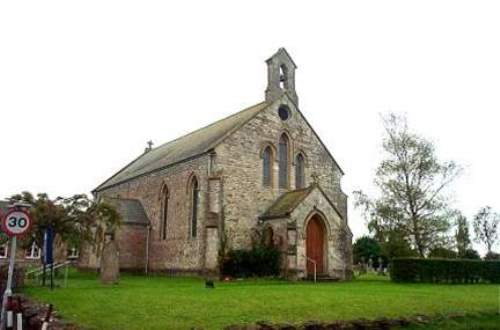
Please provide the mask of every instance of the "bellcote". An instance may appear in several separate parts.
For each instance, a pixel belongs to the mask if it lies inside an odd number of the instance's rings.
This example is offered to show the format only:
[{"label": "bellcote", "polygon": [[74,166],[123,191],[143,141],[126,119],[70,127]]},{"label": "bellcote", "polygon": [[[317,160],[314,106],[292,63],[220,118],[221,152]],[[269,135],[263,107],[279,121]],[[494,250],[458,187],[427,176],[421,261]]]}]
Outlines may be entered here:
[{"label": "bellcote", "polygon": [[266,91],[266,102],[272,102],[280,97],[285,93],[293,100],[295,104],[298,104],[298,98],[295,89],[295,71],[297,67],[288,53],[284,48],[280,48],[275,54],[266,61],[268,68],[268,85]]}]

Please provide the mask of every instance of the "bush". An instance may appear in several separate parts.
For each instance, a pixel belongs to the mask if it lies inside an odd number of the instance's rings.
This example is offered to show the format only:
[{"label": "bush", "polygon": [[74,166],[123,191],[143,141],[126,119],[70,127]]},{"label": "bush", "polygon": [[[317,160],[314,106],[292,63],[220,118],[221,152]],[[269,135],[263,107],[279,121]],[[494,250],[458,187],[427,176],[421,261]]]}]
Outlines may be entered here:
[{"label": "bush", "polygon": [[457,252],[453,251],[453,250],[442,247],[439,247],[432,249],[429,254],[429,258],[437,258],[452,259],[456,259],[458,255]]},{"label": "bush", "polygon": [[489,252],[485,255],[484,260],[500,260],[500,254],[493,252]]},{"label": "bush", "polygon": [[222,266],[222,274],[226,276],[230,276],[239,278],[244,277],[276,276],[280,274],[281,262],[281,253],[277,248],[271,247],[255,247],[250,250],[231,250],[224,259]]},{"label": "bush", "polygon": [[463,260],[443,259],[396,258],[392,262],[390,269],[391,273],[391,279],[396,282],[419,282],[442,283],[475,283],[480,282],[500,283],[500,261]]},{"label": "bush", "polygon": [[480,260],[481,258],[479,254],[476,250],[472,249],[466,249],[463,255],[459,256],[462,259],[469,259]]}]

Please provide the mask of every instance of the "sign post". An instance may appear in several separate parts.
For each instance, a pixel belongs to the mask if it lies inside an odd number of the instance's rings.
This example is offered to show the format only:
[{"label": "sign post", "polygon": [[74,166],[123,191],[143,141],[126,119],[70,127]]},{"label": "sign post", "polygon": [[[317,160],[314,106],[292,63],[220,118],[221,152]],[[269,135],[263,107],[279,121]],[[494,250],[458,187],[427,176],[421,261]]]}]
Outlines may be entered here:
[{"label": "sign post", "polygon": [[0,329],[5,330],[6,314],[6,307],[8,299],[12,296],[12,283],[14,272],[15,258],[17,243],[17,236],[21,236],[28,232],[32,223],[29,213],[22,206],[16,205],[10,209],[7,213],[1,220],[1,225],[2,229],[10,238],[11,243],[10,252],[10,256],[8,272],[8,277],[5,291],[3,295],[0,323]]},{"label": "sign post", "polygon": [[53,288],[53,249],[54,231],[52,225],[48,225],[45,231],[44,236],[43,259],[43,286],[45,286],[46,266],[49,265],[51,273],[50,278],[51,284],[50,282],[51,291]]}]

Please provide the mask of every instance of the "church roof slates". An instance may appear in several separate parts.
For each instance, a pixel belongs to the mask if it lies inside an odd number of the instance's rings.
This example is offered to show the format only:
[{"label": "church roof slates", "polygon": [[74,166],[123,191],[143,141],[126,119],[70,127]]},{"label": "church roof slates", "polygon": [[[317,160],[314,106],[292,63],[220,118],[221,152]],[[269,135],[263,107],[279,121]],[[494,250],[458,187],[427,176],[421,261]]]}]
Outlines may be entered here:
[{"label": "church roof slates", "polygon": [[207,152],[220,143],[223,139],[243,125],[268,106],[270,104],[262,102],[223,119],[155,148],[148,152],[144,153],[102,184],[94,190],[99,191],[105,189],[132,179],[169,166],[197,156]]},{"label": "church roof slates", "polygon": [[310,193],[314,188],[314,186],[310,186],[310,187],[287,192],[280,196],[260,217],[260,219],[271,219],[287,217],[291,213]]},{"label": "church roof slates", "polygon": [[338,215],[339,217],[343,219],[342,215],[336,206],[331,200],[328,196],[323,190],[317,183],[312,183],[309,187],[301,189],[290,191],[285,193],[278,198],[258,219],[265,220],[274,219],[288,217],[309,195],[313,190],[318,189],[320,192]]},{"label": "church roof slates", "polygon": [[114,206],[121,215],[123,224],[136,224],[145,226],[149,224],[149,220],[147,216],[143,206],[139,200],[135,199],[109,198],[106,198],[104,201]]}]

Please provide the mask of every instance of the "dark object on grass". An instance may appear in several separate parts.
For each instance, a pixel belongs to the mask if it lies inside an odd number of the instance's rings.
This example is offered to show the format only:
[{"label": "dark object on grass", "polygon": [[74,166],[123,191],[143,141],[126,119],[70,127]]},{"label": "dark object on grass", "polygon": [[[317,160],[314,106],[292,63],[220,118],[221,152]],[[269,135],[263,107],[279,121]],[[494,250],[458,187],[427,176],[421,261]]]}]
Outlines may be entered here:
[{"label": "dark object on grass", "polygon": [[215,287],[213,280],[207,279],[205,282],[205,287],[210,289],[214,289]]}]

